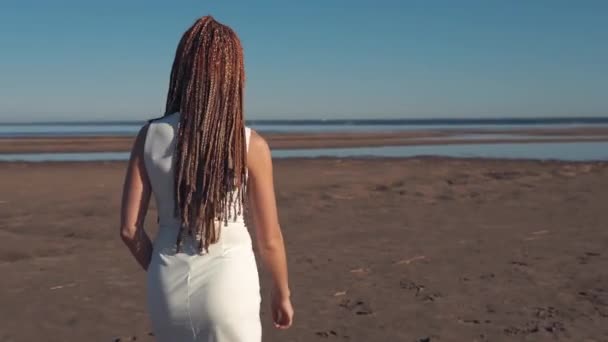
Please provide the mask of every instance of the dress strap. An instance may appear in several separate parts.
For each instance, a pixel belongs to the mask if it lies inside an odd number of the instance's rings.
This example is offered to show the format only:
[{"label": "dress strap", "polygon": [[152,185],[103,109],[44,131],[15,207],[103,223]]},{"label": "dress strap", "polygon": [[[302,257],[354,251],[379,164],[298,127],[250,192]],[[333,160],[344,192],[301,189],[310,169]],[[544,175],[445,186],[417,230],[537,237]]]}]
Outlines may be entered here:
[{"label": "dress strap", "polygon": [[248,153],[249,148],[251,133],[251,128],[247,127],[245,127],[245,131],[246,145],[246,150]]}]

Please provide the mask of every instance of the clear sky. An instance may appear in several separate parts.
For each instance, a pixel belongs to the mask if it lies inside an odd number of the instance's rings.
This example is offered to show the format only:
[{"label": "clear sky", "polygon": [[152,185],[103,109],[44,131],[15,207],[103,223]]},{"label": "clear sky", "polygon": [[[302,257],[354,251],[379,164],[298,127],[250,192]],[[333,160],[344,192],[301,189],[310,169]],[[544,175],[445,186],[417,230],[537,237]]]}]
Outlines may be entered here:
[{"label": "clear sky", "polygon": [[244,44],[247,76],[246,114],[249,119],[491,117],[572,116],[607,116],[608,109],[608,1],[519,0],[505,1],[480,0],[476,1],[336,0],[281,1],[125,0],[86,1],[78,0],[1,0],[0,5],[0,121],[109,120],[145,119],[162,114],[171,64],[177,43],[184,30],[199,16],[211,14],[236,30]]}]

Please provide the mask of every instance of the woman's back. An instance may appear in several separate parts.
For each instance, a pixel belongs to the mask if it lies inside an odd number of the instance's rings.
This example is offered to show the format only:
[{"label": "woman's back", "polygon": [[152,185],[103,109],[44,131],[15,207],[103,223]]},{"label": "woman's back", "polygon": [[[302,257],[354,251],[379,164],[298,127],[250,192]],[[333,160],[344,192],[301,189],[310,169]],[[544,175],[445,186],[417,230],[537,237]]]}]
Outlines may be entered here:
[{"label": "woman's back", "polygon": [[[232,216],[227,223],[217,224],[216,228],[220,230],[220,238],[201,254],[198,237],[187,235],[182,237],[182,247],[178,253],[176,246],[177,236],[182,223],[174,213],[174,163],[178,124],[180,114],[176,113],[151,122],[148,127],[143,153],[145,166],[157,207],[159,220],[159,230],[153,244],[154,248],[147,276],[148,292],[148,303],[155,332],[159,341],[259,341],[261,334],[259,315],[260,294],[258,274],[250,236],[242,213]],[[251,129],[245,128],[248,143]],[[238,212],[236,206],[232,212]]]},{"label": "woman's back", "polygon": [[[175,215],[175,155],[178,125],[180,121],[180,113],[175,113],[152,121],[148,126],[144,148],[144,159],[145,165],[154,195],[158,212],[159,225],[161,232],[168,235],[175,234],[175,239],[172,244],[175,244],[181,223],[179,217]],[[238,203],[234,202],[230,212],[235,214],[228,221],[228,227],[234,226],[245,227],[243,213],[238,211]],[[245,127],[245,134],[246,146],[248,147],[251,134],[251,128]],[[239,198],[235,194],[233,198]]]}]

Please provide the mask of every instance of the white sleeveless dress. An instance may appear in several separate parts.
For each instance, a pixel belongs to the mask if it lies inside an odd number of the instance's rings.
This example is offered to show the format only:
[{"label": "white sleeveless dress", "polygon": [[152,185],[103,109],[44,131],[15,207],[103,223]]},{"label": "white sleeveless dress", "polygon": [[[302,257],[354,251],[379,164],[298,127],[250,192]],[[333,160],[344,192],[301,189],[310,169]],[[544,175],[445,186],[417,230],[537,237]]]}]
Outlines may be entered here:
[{"label": "white sleeveless dress", "polygon": [[[199,254],[197,241],[186,234],[182,237],[183,245],[179,253],[175,252],[180,220],[174,216],[174,172],[173,161],[180,113],[176,113],[151,122],[148,129],[144,149],[144,160],[159,214],[159,230],[154,242],[153,254],[147,274],[147,288],[148,308],[155,337],[161,342],[261,342],[260,304],[261,300],[258,272],[253,251],[251,238],[242,215],[222,226],[219,242],[209,246],[209,253]],[[252,130],[245,128],[248,147]]]}]

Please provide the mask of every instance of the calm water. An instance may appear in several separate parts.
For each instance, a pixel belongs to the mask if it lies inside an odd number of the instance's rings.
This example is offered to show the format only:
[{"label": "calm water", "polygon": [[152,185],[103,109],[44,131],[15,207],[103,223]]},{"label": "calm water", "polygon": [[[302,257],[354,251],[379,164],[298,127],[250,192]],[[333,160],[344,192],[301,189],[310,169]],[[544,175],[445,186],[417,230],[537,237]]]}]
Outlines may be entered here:
[{"label": "calm water", "polygon": [[[457,119],[453,120],[439,119],[376,120],[301,120],[297,121],[275,120],[257,120],[247,123],[253,128],[261,132],[302,133],[311,132],[356,132],[369,131],[373,132],[388,131],[435,130],[466,129],[481,129],[489,130],[533,128],[565,128],[577,126],[595,127],[600,126],[608,126],[608,118],[552,118],[534,119]],[[135,135],[144,122],[92,122],[88,123],[68,122],[66,123],[42,123],[0,124],[0,137],[47,136],[84,136],[97,135],[130,136]]]},{"label": "calm water", "polygon": [[563,140],[574,139],[578,140],[599,139],[608,139],[608,136],[594,135],[578,136],[554,134],[550,135],[533,135],[519,134],[497,133],[480,133],[476,134],[456,134],[448,136],[422,137],[410,138],[413,140],[424,140],[431,141],[438,140],[442,141],[459,140],[473,140],[471,141],[480,140],[536,140],[540,141],[547,140]]},{"label": "calm water", "polygon": [[[599,160],[608,161],[608,142],[600,142],[550,143],[541,142],[537,143],[467,144],[424,146],[403,146],[359,148],[319,149],[282,150],[273,151],[273,158],[341,157],[403,157],[426,156],[469,157],[520,159],[550,159],[574,161],[580,161]],[[24,154],[0,154],[0,161],[21,161],[32,162],[55,161],[120,161],[129,159],[129,153],[105,153],[46,153]]]}]

